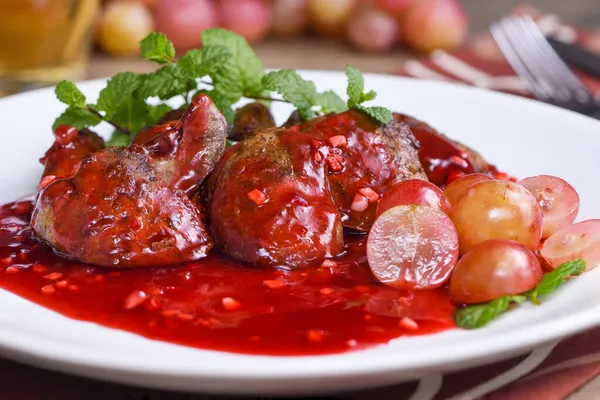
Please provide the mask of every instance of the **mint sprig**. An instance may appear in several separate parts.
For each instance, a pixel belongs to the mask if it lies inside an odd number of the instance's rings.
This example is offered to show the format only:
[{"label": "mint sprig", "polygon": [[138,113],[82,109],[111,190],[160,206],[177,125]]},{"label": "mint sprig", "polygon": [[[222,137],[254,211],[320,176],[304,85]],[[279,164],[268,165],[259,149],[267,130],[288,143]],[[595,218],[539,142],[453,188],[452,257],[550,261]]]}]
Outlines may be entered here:
[{"label": "mint sprig", "polygon": [[364,103],[376,99],[376,94],[374,91],[364,92],[364,78],[361,72],[357,69],[347,64],[346,73],[348,81],[347,91],[349,108],[359,110],[364,112],[377,121],[382,124],[388,124],[393,118],[392,112],[386,108],[380,107],[367,107],[362,104]]},{"label": "mint sprig", "polygon": [[[320,115],[343,112],[350,108],[362,110],[380,123],[388,123],[392,113],[381,107],[367,107],[362,104],[375,98],[373,90],[364,94],[364,79],[357,69],[348,66],[348,104],[332,91],[318,93],[313,82],[303,79],[296,71],[286,70],[265,73],[262,62],[244,38],[232,32],[219,28],[202,31],[203,48],[188,51],[178,59],[174,45],[163,33],[153,32],[140,42],[141,57],[162,66],[154,72],[143,74],[128,72],[119,73],[109,80],[100,93],[97,104],[88,104],[85,95],[70,81],[61,81],[56,88],[56,97],[68,106],[64,113],[55,120],[54,127],[60,124],[68,124],[81,129],[105,122],[110,124],[123,135],[116,135],[108,143],[112,145],[125,144],[124,135],[129,136],[129,143],[142,128],[153,124],[172,108],[165,104],[177,97],[186,105],[199,93],[207,93],[231,124],[234,117],[233,105],[243,97],[268,104],[274,101],[290,103],[295,106],[303,119],[308,120]],[[271,91],[279,94],[283,99],[270,97]],[[165,103],[155,104],[157,98]]]},{"label": "mint sprig", "polygon": [[202,32],[202,41],[205,49],[215,46],[221,46],[227,49],[231,55],[227,60],[223,62],[221,68],[217,71],[210,75],[213,81],[214,89],[233,103],[237,102],[243,96],[247,97],[262,96],[266,95],[262,82],[262,78],[264,74],[264,67],[262,62],[244,38],[230,31],[220,28],[213,28]]},{"label": "mint sprig", "polygon": [[454,315],[455,321],[459,327],[466,329],[474,329],[482,327],[509,309],[512,304],[520,304],[527,300],[531,301],[535,304],[539,304],[538,296],[547,296],[552,293],[570,277],[579,275],[585,271],[586,267],[585,261],[581,260],[565,262],[551,272],[544,275],[540,283],[533,289],[520,295],[508,296],[504,296],[488,302],[464,307],[457,310]]},{"label": "mint sprig", "polygon": [[139,75],[129,72],[123,72],[117,74],[107,81],[107,86],[100,92],[96,107],[97,110],[105,112],[104,118],[108,120],[112,119],[119,109],[122,102],[126,99],[137,89],[141,82],[141,79]]}]

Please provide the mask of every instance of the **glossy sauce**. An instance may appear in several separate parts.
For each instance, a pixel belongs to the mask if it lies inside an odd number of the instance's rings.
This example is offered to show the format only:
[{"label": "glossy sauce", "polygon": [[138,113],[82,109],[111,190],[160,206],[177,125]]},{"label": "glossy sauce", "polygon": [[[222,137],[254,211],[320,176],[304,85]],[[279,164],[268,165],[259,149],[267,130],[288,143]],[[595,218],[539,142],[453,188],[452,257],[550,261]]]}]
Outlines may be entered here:
[{"label": "glossy sauce", "polygon": [[[138,334],[148,338],[206,349],[255,354],[282,355],[303,355],[337,353],[385,343],[397,337],[432,333],[454,327],[452,316],[454,308],[444,289],[419,292],[396,291],[375,282],[368,267],[365,254],[366,236],[345,236],[345,253],[337,258],[334,266],[307,271],[260,270],[225,258],[214,251],[207,258],[172,268],[124,269],[114,270],[67,261],[36,241],[29,226],[31,204],[28,200],[5,205],[0,208],[0,287],[71,318],[88,321]],[[417,326],[402,323],[402,316],[417,321]]]}]

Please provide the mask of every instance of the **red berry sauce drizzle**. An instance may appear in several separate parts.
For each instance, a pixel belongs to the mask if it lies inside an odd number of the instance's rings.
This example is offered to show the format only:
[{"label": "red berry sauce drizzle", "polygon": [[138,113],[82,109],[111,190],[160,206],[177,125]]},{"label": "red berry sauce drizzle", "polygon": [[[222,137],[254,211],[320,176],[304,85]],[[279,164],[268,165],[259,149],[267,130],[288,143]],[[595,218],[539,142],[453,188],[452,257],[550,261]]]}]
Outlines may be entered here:
[{"label": "red berry sauce drizzle", "polygon": [[344,254],[333,260],[328,260],[319,268],[301,271],[261,270],[227,259],[214,251],[205,259],[171,268],[115,269],[97,267],[67,260],[37,241],[29,225],[32,204],[29,200],[0,206],[0,287],[65,316],[135,333],[151,339],[206,349],[255,354],[282,355],[304,355],[337,353],[385,343],[397,337],[427,334],[454,327],[452,316],[454,307],[443,288],[431,291],[412,292],[390,289],[376,282],[368,267],[365,253],[366,235],[347,235]]}]

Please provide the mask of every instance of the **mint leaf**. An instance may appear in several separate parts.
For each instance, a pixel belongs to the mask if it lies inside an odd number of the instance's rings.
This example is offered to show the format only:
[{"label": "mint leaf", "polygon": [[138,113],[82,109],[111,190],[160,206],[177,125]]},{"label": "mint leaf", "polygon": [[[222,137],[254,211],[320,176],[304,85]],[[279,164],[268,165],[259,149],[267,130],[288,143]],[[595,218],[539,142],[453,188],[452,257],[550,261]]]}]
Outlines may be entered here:
[{"label": "mint leaf", "polygon": [[488,302],[481,304],[469,306],[459,309],[455,313],[454,317],[458,326],[465,329],[473,329],[482,327],[506,311],[512,302],[521,303],[527,298],[524,296],[504,296]]},{"label": "mint leaf", "polygon": [[157,32],[152,32],[140,42],[140,49],[142,58],[162,64],[172,62],[175,57],[175,49],[173,44],[163,33]]},{"label": "mint leaf", "polygon": [[[156,96],[162,100],[166,100],[186,92],[190,81],[184,76],[180,68],[175,64],[170,64],[153,73],[142,75],[141,84],[134,93],[134,97],[145,101],[147,98]],[[194,88],[196,87],[194,82]]]},{"label": "mint leaf", "polygon": [[55,90],[55,94],[58,100],[70,106],[77,107],[85,107],[86,98],[80,90],[76,87],[74,83],[66,80],[63,80],[56,85]]},{"label": "mint leaf", "polygon": [[214,89],[227,99],[232,104],[239,100],[244,95],[251,96],[261,96],[265,93],[261,81],[264,74],[264,68],[262,63],[256,54],[243,37],[221,28],[213,28],[202,32],[202,37],[203,47],[205,51],[214,46],[221,46],[226,48],[230,52],[231,56],[224,61],[218,71],[214,71],[210,75],[213,80],[214,85]]},{"label": "mint leaf", "polygon": [[165,104],[160,104],[156,106],[147,106],[148,112],[148,118],[147,125],[149,126],[154,125],[167,113],[173,109]]},{"label": "mint leaf", "polygon": [[107,85],[100,93],[96,107],[99,110],[106,112],[105,118],[108,120],[112,119],[122,101],[130,95],[137,89],[141,82],[141,78],[139,75],[129,72],[121,72],[108,80]]},{"label": "mint leaf", "polygon": [[376,99],[376,93],[372,90],[364,94],[364,79],[361,72],[357,69],[347,64],[346,72],[348,83],[347,89],[348,101],[348,108],[362,111],[378,122],[383,125],[388,124],[393,119],[393,115],[391,111],[383,107],[365,107],[362,103]]},{"label": "mint leaf", "polygon": [[346,111],[348,108],[346,104],[335,92],[331,91],[327,91],[319,95],[319,99],[318,103],[320,104],[322,113],[326,115],[330,113],[340,113]]},{"label": "mint leaf", "polygon": [[586,264],[584,260],[576,260],[564,263],[551,272],[544,275],[540,283],[533,289],[520,295],[512,296],[506,296],[481,304],[467,306],[457,310],[454,316],[456,322],[459,327],[467,329],[475,329],[483,326],[507,310],[511,303],[521,303],[529,298],[533,303],[538,304],[538,296],[544,296],[552,293],[561,285],[565,282],[565,278],[572,276],[577,276],[584,272],[586,268]]},{"label": "mint leaf", "polygon": [[346,72],[348,83],[347,87],[348,105],[349,108],[352,109],[356,108],[362,102],[364,87],[364,79],[361,72],[357,69],[347,64]]},{"label": "mint leaf", "polygon": [[54,121],[52,129],[54,130],[60,125],[64,124],[72,126],[80,130],[87,127],[94,126],[100,123],[102,119],[85,108],[70,106]]},{"label": "mint leaf", "polygon": [[265,88],[278,93],[287,101],[296,107],[303,120],[309,120],[315,117],[312,107],[317,104],[320,99],[313,82],[304,80],[296,71],[290,70],[281,70],[270,72],[262,78],[262,82]]},{"label": "mint leaf", "polygon": [[112,134],[110,139],[105,142],[105,146],[107,147],[112,146],[128,146],[130,143],[130,136],[120,131],[114,131]]},{"label": "mint leaf", "polygon": [[189,79],[195,79],[214,74],[218,72],[222,66],[232,55],[226,47],[217,45],[199,49],[194,49],[187,52],[184,56],[179,59],[178,64],[185,76]]},{"label": "mint leaf", "polygon": [[571,261],[562,264],[552,271],[544,275],[539,285],[527,294],[531,296],[533,302],[537,304],[537,300],[538,296],[544,296],[552,293],[563,283],[567,277],[578,276],[586,270],[586,264],[584,260],[577,260]]},{"label": "mint leaf", "polygon": [[370,107],[358,106],[357,109],[361,110],[380,123],[380,124],[385,125],[389,123],[393,119],[393,115],[391,111],[383,107],[376,106]]},{"label": "mint leaf", "polygon": [[114,115],[112,121],[126,128],[133,134],[137,133],[143,128],[149,125],[149,118],[148,107],[144,101],[134,98],[131,96],[127,96],[121,103]]}]

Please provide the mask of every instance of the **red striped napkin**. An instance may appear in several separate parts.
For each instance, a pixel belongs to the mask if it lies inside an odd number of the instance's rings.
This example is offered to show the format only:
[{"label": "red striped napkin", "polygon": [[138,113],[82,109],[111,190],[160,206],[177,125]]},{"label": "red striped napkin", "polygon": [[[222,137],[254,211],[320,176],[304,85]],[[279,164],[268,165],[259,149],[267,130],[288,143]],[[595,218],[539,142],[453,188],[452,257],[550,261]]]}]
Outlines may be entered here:
[{"label": "red striped napkin", "polygon": [[[402,75],[425,79],[459,82],[474,86],[513,93],[530,97],[530,92],[525,82],[516,76],[514,72],[501,53],[490,34],[482,34],[472,40],[462,48],[455,52],[435,51],[425,59],[408,61],[400,73]],[[543,15],[528,6],[521,6],[513,13],[518,14],[526,13],[535,17],[539,26],[543,32],[567,43],[577,43],[600,54],[600,30],[595,32],[575,28],[561,22],[558,17],[548,14]],[[600,93],[600,77],[592,77],[580,71],[575,71],[580,78],[596,93]]]}]

